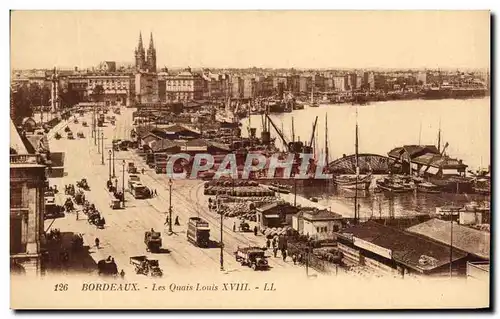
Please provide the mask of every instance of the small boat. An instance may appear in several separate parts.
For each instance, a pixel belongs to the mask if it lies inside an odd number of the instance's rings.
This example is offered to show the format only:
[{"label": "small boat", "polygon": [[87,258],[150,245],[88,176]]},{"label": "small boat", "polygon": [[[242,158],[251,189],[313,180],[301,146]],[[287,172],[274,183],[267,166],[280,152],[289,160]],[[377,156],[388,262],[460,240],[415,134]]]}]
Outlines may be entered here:
[{"label": "small boat", "polygon": [[417,187],[417,191],[423,193],[440,193],[440,190],[438,186],[428,182],[420,182],[422,183],[418,183],[416,187]]},{"label": "small boat", "polygon": [[376,182],[377,188],[381,189],[379,190],[395,193],[404,193],[411,192],[415,189],[408,183],[406,183],[402,180],[398,178],[392,177],[385,177],[384,179],[378,180]]},{"label": "small boat", "polygon": [[333,181],[338,186],[344,188],[349,189],[368,190],[371,184],[372,180],[372,175],[370,174],[362,177],[358,176],[358,180],[356,182],[356,176],[354,175],[346,175],[336,176]]}]

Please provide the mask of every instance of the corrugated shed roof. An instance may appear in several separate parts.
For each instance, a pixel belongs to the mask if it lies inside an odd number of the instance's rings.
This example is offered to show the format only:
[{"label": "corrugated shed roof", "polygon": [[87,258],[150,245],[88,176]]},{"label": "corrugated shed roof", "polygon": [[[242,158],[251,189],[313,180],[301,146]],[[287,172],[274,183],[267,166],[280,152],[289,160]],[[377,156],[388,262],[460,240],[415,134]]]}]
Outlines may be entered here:
[{"label": "corrugated shed roof", "polygon": [[422,154],[439,154],[439,152],[436,147],[437,146],[431,145],[405,145],[401,147],[397,147],[388,152],[388,156],[395,158],[398,158],[405,152],[412,158],[417,155]]},{"label": "corrugated shed roof", "polygon": [[[453,223],[453,246],[463,251],[485,259],[490,259],[490,233],[474,229]],[[411,227],[407,229],[410,232],[424,236],[440,242],[447,245],[450,245],[451,230],[451,224],[450,222],[437,219],[431,219],[431,220]]]},{"label": "corrugated shed roof", "polygon": [[165,139],[161,139],[156,141],[151,142],[151,149],[155,152],[157,152],[172,149],[180,149],[180,146],[176,143],[172,141]]},{"label": "corrugated shed roof", "polygon": [[195,146],[199,147],[204,146],[208,146],[209,144],[209,142],[204,139],[193,139],[188,141],[187,141],[185,145],[188,146]]},{"label": "corrugated shed roof", "polygon": [[[419,271],[429,271],[449,263],[450,259],[450,251],[449,247],[420,235],[385,226],[373,221],[366,222],[346,229],[340,232],[345,235],[350,234],[355,237],[369,242],[392,251],[392,257],[395,261],[399,262]],[[457,260],[466,257],[465,253],[455,249],[453,252],[453,260]],[[433,263],[424,263],[420,262],[424,256],[425,259],[432,259]]]},{"label": "corrugated shed roof", "polygon": [[199,134],[200,133],[195,130],[179,124],[174,124],[170,126],[163,129],[166,133],[170,134],[174,134],[183,132],[188,131]]},{"label": "corrugated shed roof", "polygon": [[424,165],[428,165],[433,167],[447,169],[454,169],[464,168],[468,167],[459,160],[451,158],[447,156],[442,156],[439,154],[425,154],[420,156],[413,159],[412,158],[412,162]]},{"label": "corrugated shed roof", "polygon": [[309,220],[313,221],[318,220],[332,220],[343,219],[342,215],[338,214],[339,213],[332,212],[326,209],[321,209],[323,210],[317,209],[311,209],[309,210],[304,210],[303,213],[303,218]]}]

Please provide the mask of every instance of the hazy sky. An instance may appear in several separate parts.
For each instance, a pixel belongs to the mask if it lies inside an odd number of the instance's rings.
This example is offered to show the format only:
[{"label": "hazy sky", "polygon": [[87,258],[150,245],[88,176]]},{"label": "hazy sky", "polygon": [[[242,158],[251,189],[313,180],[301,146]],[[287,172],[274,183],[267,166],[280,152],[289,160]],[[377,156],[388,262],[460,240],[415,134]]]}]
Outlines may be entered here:
[{"label": "hazy sky", "polygon": [[124,62],[133,62],[139,31],[142,31],[145,46],[149,45],[149,33],[153,32],[157,55],[157,65],[171,67],[189,66],[194,67],[274,67],[319,68],[334,67],[357,68],[371,67],[394,68],[422,67],[489,68],[490,34],[490,17],[488,11],[378,11],[255,11],[251,12],[235,11],[76,11],[16,11],[11,13],[11,63],[13,68],[73,67],[89,67],[105,60]]}]

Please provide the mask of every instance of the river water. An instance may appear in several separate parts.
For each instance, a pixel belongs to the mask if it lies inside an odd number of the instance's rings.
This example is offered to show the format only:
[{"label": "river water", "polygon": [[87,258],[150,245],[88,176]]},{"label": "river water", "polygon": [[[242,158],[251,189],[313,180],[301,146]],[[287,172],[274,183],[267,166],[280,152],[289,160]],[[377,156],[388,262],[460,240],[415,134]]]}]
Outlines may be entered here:
[{"label": "river water", "polygon": [[[487,168],[490,163],[490,98],[458,100],[453,99],[443,100],[420,100],[373,102],[367,105],[333,104],[323,104],[316,108],[307,108],[287,113],[270,115],[274,122],[284,132],[288,139],[292,140],[292,120],[294,124],[295,138],[304,141],[310,141],[314,119],[318,116],[316,132],[316,149],[321,153],[325,148],[325,117],[328,117],[328,144],[330,161],[355,152],[355,132],[356,116],[359,128],[359,152],[377,154],[386,156],[389,151],[395,147],[412,144],[424,144],[437,145],[439,127],[441,127],[441,144],[449,143],[446,153],[452,157],[461,159],[472,170]],[[486,198],[474,195],[434,194],[403,194],[391,195],[369,192],[360,199],[361,209],[361,217],[392,215],[396,216],[435,212],[435,207],[450,204],[459,204],[472,200],[484,200]],[[314,196],[319,198],[321,204],[348,216],[353,216],[353,203],[352,194],[344,194],[331,187],[321,191],[304,189],[303,194],[308,197]],[[253,115],[248,119],[243,120],[242,134],[246,136],[248,124],[256,128],[259,136],[262,126],[262,115]],[[271,134],[278,139],[276,145],[280,146],[279,137],[271,127]]]}]

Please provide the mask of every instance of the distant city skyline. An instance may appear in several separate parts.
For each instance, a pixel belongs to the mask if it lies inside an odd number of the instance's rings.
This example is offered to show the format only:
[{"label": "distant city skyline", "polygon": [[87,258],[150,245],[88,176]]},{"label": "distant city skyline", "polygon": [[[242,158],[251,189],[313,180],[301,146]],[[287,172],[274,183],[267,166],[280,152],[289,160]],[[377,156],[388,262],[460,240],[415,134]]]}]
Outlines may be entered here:
[{"label": "distant city skyline", "polygon": [[247,11],[72,11],[12,11],[11,16],[11,69],[92,67],[103,61],[120,61],[133,63],[134,51],[141,31],[146,46],[152,31],[157,52],[157,68],[242,68],[351,69],[371,68],[376,69],[489,69],[490,59],[490,17],[487,11]]}]

